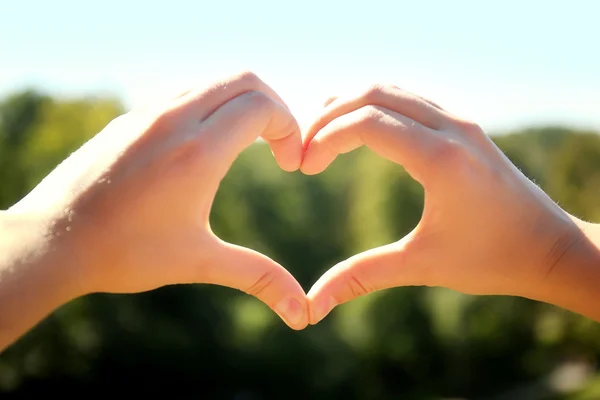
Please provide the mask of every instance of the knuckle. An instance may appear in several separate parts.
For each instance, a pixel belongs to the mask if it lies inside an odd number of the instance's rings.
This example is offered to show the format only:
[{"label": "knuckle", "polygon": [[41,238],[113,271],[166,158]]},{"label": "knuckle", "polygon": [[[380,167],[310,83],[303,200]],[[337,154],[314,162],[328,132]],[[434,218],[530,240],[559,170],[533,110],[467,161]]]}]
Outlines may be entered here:
[{"label": "knuckle", "polygon": [[271,98],[263,92],[255,90],[251,90],[241,95],[240,99],[244,101],[244,107],[253,110],[263,109],[265,108],[269,109],[273,108],[275,104]]},{"label": "knuckle", "polygon": [[470,137],[480,137],[485,135],[484,131],[478,124],[471,121],[459,119],[455,121],[458,128],[462,133]]},{"label": "knuckle", "polygon": [[365,283],[364,279],[359,278],[357,275],[352,275],[347,279],[347,284],[349,292],[350,297],[353,298],[364,296],[371,292],[368,287]]},{"label": "knuckle", "polygon": [[376,125],[380,123],[384,115],[383,111],[378,107],[369,105],[361,109],[360,115],[358,119],[358,125],[363,128],[371,128]]},{"label": "knuckle", "polygon": [[236,74],[231,80],[238,83],[241,83],[250,87],[257,87],[261,84],[261,80],[256,73],[251,71],[245,70]]},{"label": "knuckle", "polygon": [[175,127],[176,114],[177,114],[175,109],[170,109],[168,110],[163,110],[155,114],[152,118],[151,129],[163,132],[165,131],[169,131]]},{"label": "knuckle", "polygon": [[270,97],[263,92],[262,91],[254,90],[250,90],[242,95],[247,100],[253,104],[260,105],[264,105],[272,103],[272,101]]},{"label": "knuckle", "polygon": [[461,143],[455,140],[449,139],[444,140],[439,140],[434,146],[432,153],[433,158],[436,163],[449,164],[456,164],[464,162],[467,158],[467,150],[465,146]]},{"label": "knuckle", "polygon": [[375,100],[379,99],[385,90],[385,85],[381,84],[374,84],[370,86],[364,91],[362,97],[365,99],[370,102],[377,101]]},{"label": "knuckle", "polygon": [[251,295],[255,297],[259,297],[266,289],[272,285],[276,278],[275,274],[271,272],[267,272],[262,275],[250,286],[244,290],[245,293]]}]

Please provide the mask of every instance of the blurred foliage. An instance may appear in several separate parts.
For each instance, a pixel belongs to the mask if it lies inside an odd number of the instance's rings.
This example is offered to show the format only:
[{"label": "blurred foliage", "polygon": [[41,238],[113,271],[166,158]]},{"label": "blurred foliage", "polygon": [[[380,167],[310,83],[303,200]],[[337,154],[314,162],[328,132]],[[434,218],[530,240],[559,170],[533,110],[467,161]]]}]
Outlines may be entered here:
[{"label": "blurred foliage", "polygon": [[[337,308],[322,323],[299,332],[290,330],[258,300],[232,289],[207,285],[181,285],[135,295],[94,294],[76,300],[57,310],[0,356],[0,398],[34,398],[50,394],[89,396],[119,392],[139,395],[165,394],[172,398],[216,398],[246,400],[274,398],[297,399],[378,399],[519,398],[516,393],[530,393],[522,398],[568,399],[546,379],[559,367],[576,361],[595,374],[600,348],[600,324],[555,307],[521,298],[494,296],[469,296],[439,288],[399,288],[378,292]],[[261,251],[286,266],[306,290],[333,264],[363,250],[396,240],[414,228],[422,213],[423,189],[399,167],[363,149],[339,157],[326,172],[312,177],[280,171],[265,144],[257,143],[242,153],[220,187],[210,220],[216,233],[223,239]],[[30,90],[7,97],[0,105],[0,206],[4,209],[18,201],[57,164],[124,110],[118,100],[108,98],[56,99]],[[564,127],[534,129],[492,137],[504,152],[523,171],[571,213],[583,218],[600,222],[600,137],[594,132],[576,132]],[[572,399],[600,398],[598,378],[576,393]]]}]

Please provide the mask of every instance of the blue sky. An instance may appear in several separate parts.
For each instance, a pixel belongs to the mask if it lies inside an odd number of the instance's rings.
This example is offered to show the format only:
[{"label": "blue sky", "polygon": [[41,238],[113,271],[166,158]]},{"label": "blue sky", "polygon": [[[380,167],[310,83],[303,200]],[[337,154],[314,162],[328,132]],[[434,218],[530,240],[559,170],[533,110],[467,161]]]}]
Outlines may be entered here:
[{"label": "blue sky", "polygon": [[71,0],[0,0],[0,96],[25,87],[38,87],[60,95],[107,93],[119,96],[129,108],[198,86],[240,70],[252,69],[282,95],[302,124],[307,123],[327,97],[357,90],[371,83],[392,83],[434,100],[447,109],[479,123],[490,133],[523,126],[553,123],[600,129],[600,1],[536,1],[532,0],[476,1],[273,1],[121,1],[83,2]]}]

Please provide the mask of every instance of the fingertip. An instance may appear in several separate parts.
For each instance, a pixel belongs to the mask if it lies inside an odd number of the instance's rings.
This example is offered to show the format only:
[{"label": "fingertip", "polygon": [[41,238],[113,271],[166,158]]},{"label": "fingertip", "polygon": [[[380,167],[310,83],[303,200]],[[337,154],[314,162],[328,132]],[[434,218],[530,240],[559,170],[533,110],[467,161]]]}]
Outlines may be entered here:
[{"label": "fingertip", "polygon": [[320,151],[319,147],[317,142],[313,141],[308,147],[305,152],[300,167],[301,172],[307,175],[315,175],[323,172],[332,161],[336,157],[327,156],[326,152]]},{"label": "fingertip", "polygon": [[296,171],[300,168],[302,161],[302,150],[299,144],[293,143],[295,141],[291,140],[286,143],[282,142],[277,142],[271,143],[271,151],[279,167],[286,172],[292,172]]},{"label": "fingertip", "polygon": [[315,325],[325,318],[339,302],[335,298],[331,290],[331,279],[335,277],[335,267],[333,267],[320,277],[318,281],[313,285],[306,296],[308,305],[309,324]]},{"label": "fingertip", "polygon": [[263,302],[270,305],[272,309],[288,327],[294,330],[301,330],[307,327],[309,323],[309,318],[308,303],[305,292],[297,281],[286,271],[278,288],[273,288],[276,293],[278,300],[270,302],[263,295],[259,296]]},{"label": "fingertip", "polygon": [[338,304],[334,297],[330,295],[321,295],[308,300],[309,304],[309,322],[311,325],[315,325],[324,319]]},{"label": "fingertip", "polygon": [[283,171],[288,172],[294,172],[298,170],[299,168],[299,166],[286,165],[278,164]]},{"label": "fingertip", "polygon": [[295,330],[304,329],[308,324],[308,305],[304,289],[291,274],[283,266],[266,256],[254,250],[222,241],[219,238],[213,252],[213,258],[211,263],[214,267],[210,271],[210,277],[202,279],[203,282],[217,284],[239,289],[261,301],[272,310],[291,328]]},{"label": "fingertip", "polygon": [[273,308],[274,310],[279,316],[291,329],[299,331],[307,327],[309,323],[309,319],[308,304],[306,298],[300,299],[290,296],[279,301]]},{"label": "fingertip", "polygon": [[300,168],[301,164],[301,155],[291,154],[285,155],[287,154],[278,153],[275,151],[271,151],[279,167],[286,172],[292,172],[296,171]]},{"label": "fingertip", "polygon": [[287,172],[292,172],[297,171],[300,167],[302,162],[303,150],[302,140],[299,128],[296,125],[289,134],[284,137],[273,139],[265,139],[269,144],[272,153],[277,163],[281,169]]},{"label": "fingertip", "polygon": [[300,168],[300,171],[304,174],[309,176],[316,175],[323,171],[323,169],[318,169],[312,168],[309,166],[302,165]]}]

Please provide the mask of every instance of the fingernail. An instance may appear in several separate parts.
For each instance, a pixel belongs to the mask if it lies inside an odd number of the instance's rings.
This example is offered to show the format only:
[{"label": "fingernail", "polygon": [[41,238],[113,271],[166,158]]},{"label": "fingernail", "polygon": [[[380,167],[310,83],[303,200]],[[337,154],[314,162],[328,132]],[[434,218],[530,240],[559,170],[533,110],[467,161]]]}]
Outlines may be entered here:
[{"label": "fingernail", "polygon": [[312,324],[316,324],[321,321],[324,317],[328,315],[333,308],[338,304],[333,297],[327,297],[318,302],[314,309],[313,320]]},{"label": "fingernail", "polygon": [[295,298],[291,297],[286,297],[275,305],[275,310],[284,320],[293,325],[298,324],[302,320],[303,316],[303,307]]}]

